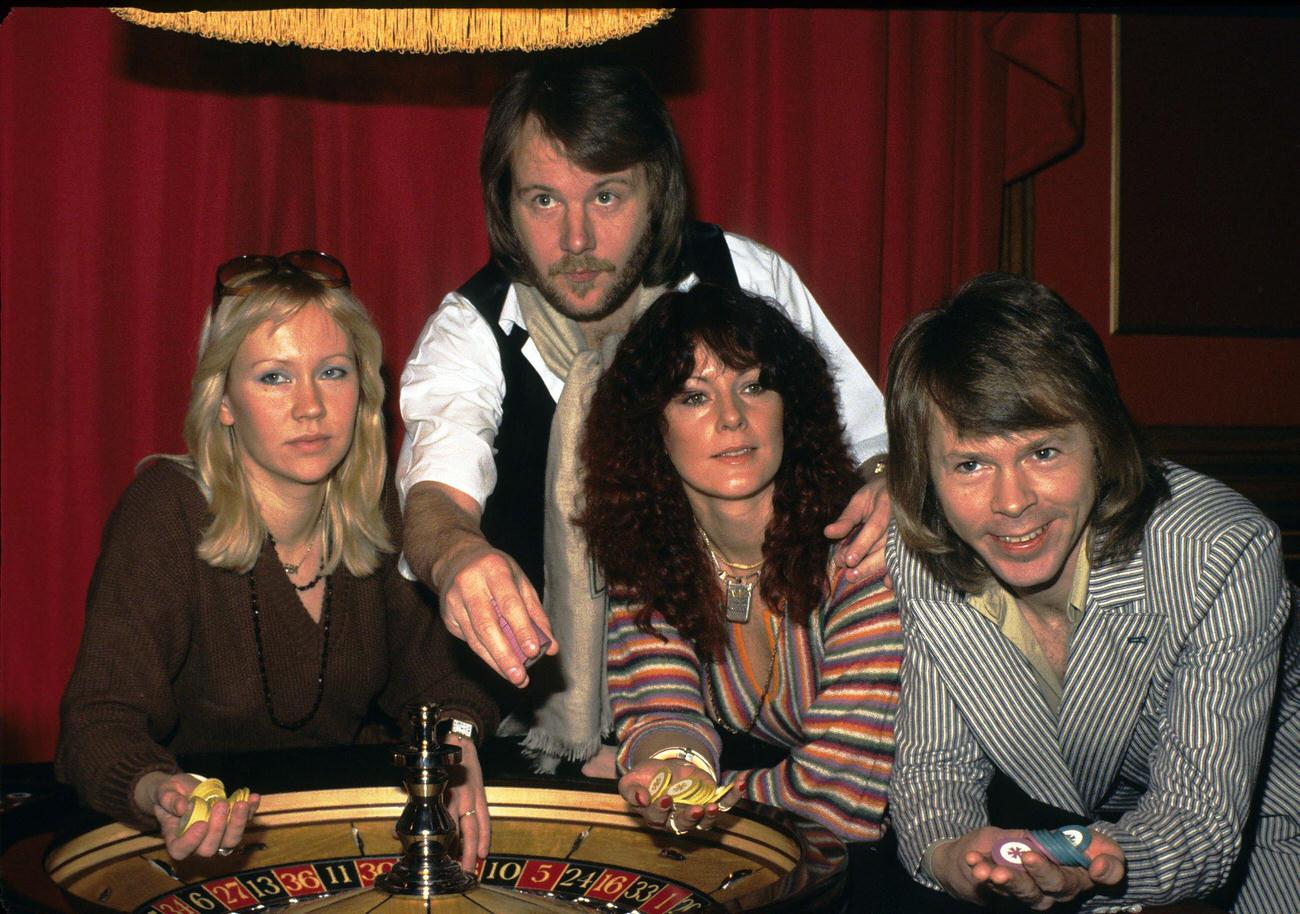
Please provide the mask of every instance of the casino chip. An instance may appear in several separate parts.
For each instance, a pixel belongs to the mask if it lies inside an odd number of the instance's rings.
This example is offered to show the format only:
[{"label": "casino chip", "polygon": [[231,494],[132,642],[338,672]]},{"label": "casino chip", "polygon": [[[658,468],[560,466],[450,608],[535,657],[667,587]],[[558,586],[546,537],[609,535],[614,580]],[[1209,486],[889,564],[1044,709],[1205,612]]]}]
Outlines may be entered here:
[{"label": "casino chip", "polygon": [[1067,826],[1057,829],[1057,832],[1081,852],[1086,850],[1092,841],[1091,831],[1083,826]]},{"label": "casino chip", "polygon": [[224,783],[218,779],[212,778],[204,778],[200,782],[193,790],[193,796],[199,797],[211,803],[218,799],[225,799],[226,795]]},{"label": "casino chip", "polygon": [[[706,806],[719,801],[733,790],[734,783],[720,786],[712,784],[709,780],[689,776],[673,781],[670,767],[662,767],[654,775],[648,786],[650,797],[652,803],[665,794],[670,797],[676,806]],[[732,804],[718,804],[724,811],[734,804],[734,800]]]},{"label": "casino chip", "polygon": [[1091,833],[1085,828],[1078,826],[1066,826],[1054,831],[1044,830],[1029,831],[1024,839],[1007,839],[995,847],[993,855],[995,861],[1012,867],[1023,868],[1022,854],[1031,850],[1040,854],[1049,861],[1059,866],[1077,866],[1087,868],[1090,864],[1090,860],[1083,851],[1091,842]]},{"label": "casino chip", "polygon": [[674,805],[683,806],[706,806],[719,800],[731,791],[735,784],[729,784],[722,786],[713,785],[709,780],[687,777],[672,783],[665,791],[673,800]]},{"label": "casino chip", "polygon": [[[496,619],[498,625],[511,648],[517,656],[524,657],[524,652],[520,643],[512,628],[504,615],[498,612]],[[525,659],[524,664],[526,668],[530,667],[544,656],[546,651],[551,644],[551,640],[545,636],[537,626],[533,624],[533,631],[539,645],[539,650],[537,655]]]},{"label": "casino chip", "polygon": [[703,784],[693,777],[687,777],[679,780],[675,781],[668,786],[666,793],[676,801],[697,791]]},{"label": "casino chip", "polygon": [[1082,850],[1085,841],[1090,843],[1091,837],[1086,829],[1075,826],[1066,826],[1053,831],[1035,831],[1030,833],[1030,838],[1041,847],[1048,858],[1058,865],[1086,867],[1091,863]]},{"label": "casino chip", "polygon": [[671,770],[667,767],[662,767],[656,773],[648,785],[651,803],[661,796],[671,781],[672,777]]},{"label": "casino chip", "polygon": [[210,817],[210,807],[208,802],[200,796],[194,796],[192,807],[182,822],[179,833],[182,834],[195,824],[199,822],[207,821]]},{"label": "casino chip", "polygon": [[251,791],[246,787],[240,787],[227,798],[222,780],[194,775],[199,781],[192,791],[193,805],[181,823],[179,834],[183,834],[195,823],[209,820],[212,807],[218,800],[225,800],[231,804],[248,801]]},{"label": "casino chip", "polygon": [[993,856],[995,861],[1017,868],[1023,868],[1022,855],[1026,852],[1038,849],[1032,845],[1019,839],[1009,839],[1001,842],[995,847]]}]

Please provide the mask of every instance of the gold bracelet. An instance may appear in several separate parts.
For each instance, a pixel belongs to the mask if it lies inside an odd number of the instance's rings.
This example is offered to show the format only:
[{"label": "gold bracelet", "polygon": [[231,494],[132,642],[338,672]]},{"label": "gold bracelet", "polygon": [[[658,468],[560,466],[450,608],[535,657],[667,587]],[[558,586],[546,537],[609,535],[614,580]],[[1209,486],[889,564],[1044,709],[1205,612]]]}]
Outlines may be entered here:
[{"label": "gold bracelet", "polygon": [[669,747],[660,750],[651,755],[650,760],[681,760],[693,765],[707,774],[716,784],[718,780],[716,768],[709,759],[702,754],[692,749],[684,747]]}]

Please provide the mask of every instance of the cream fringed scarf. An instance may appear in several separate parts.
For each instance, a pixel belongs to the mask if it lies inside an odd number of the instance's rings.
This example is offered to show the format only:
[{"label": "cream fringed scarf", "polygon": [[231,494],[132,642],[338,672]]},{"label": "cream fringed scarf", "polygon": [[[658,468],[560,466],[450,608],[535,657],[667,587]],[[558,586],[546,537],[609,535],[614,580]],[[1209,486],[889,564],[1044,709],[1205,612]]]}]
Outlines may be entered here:
[{"label": "cream fringed scarf", "polygon": [[[578,449],[592,394],[601,374],[610,363],[624,333],[611,331],[594,350],[588,346],[579,324],[557,313],[534,287],[515,284],[527,329],[547,366],[566,381],[552,420],[548,449],[544,527],[544,607],[558,643],[557,675],[543,683],[524,746],[535,757],[539,772],[552,772],[561,759],[585,760],[594,755],[612,724],[606,681],[607,596],[603,579],[590,559],[584,535],[570,523],[581,504],[581,471]],[[632,296],[628,326],[665,290],[640,287]],[[539,664],[539,681],[545,675]]]}]

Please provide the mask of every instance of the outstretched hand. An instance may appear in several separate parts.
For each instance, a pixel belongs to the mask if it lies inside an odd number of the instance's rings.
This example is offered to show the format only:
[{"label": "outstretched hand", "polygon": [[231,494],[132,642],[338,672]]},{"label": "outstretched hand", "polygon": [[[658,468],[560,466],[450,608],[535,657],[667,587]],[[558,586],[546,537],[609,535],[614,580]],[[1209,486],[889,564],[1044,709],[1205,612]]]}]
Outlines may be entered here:
[{"label": "outstretched hand", "polygon": [[512,557],[490,545],[480,530],[480,507],[474,497],[439,482],[419,482],[408,492],[405,506],[403,551],[412,570],[440,596],[440,614],[448,632],[464,641],[492,670],[520,688],[528,684],[527,664],[544,654],[556,654],[559,648],[533,584]]},{"label": "outstretched hand", "polygon": [[[515,560],[482,539],[461,549],[438,569],[441,614],[448,631],[462,640],[496,672],[518,687],[528,685],[527,664],[545,654],[556,654],[558,648],[537,592]],[[514,643],[502,626],[502,620],[512,630]],[[551,643],[543,648],[543,639]]]}]

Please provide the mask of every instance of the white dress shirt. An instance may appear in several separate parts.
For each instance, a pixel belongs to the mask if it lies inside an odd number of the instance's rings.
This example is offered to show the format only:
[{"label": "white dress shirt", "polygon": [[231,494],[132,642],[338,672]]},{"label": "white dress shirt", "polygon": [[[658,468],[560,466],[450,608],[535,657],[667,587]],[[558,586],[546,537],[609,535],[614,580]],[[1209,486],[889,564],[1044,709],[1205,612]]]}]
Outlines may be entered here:
[{"label": "white dress shirt", "polygon": [[[490,326],[467,299],[451,291],[425,325],[401,376],[400,408],[406,431],[396,468],[397,485],[403,501],[412,486],[421,481],[438,481],[474,497],[482,509],[497,480],[493,443],[501,422],[505,387],[498,347]],[[851,453],[857,463],[886,450],[883,394],[835,330],[791,266],[775,252],[748,239],[727,232],[726,240],[741,288],[774,300],[794,323],[818,343],[836,381]],[[546,366],[531,338],[522,346],[522,353],[536,371],[554,399],[558,399],[565,382]],[[513,283],[504,300],[499,325],[508,334],[515,325],[526,329]],[[687,290],[699,280],[692,273],[678,286]]]}]

